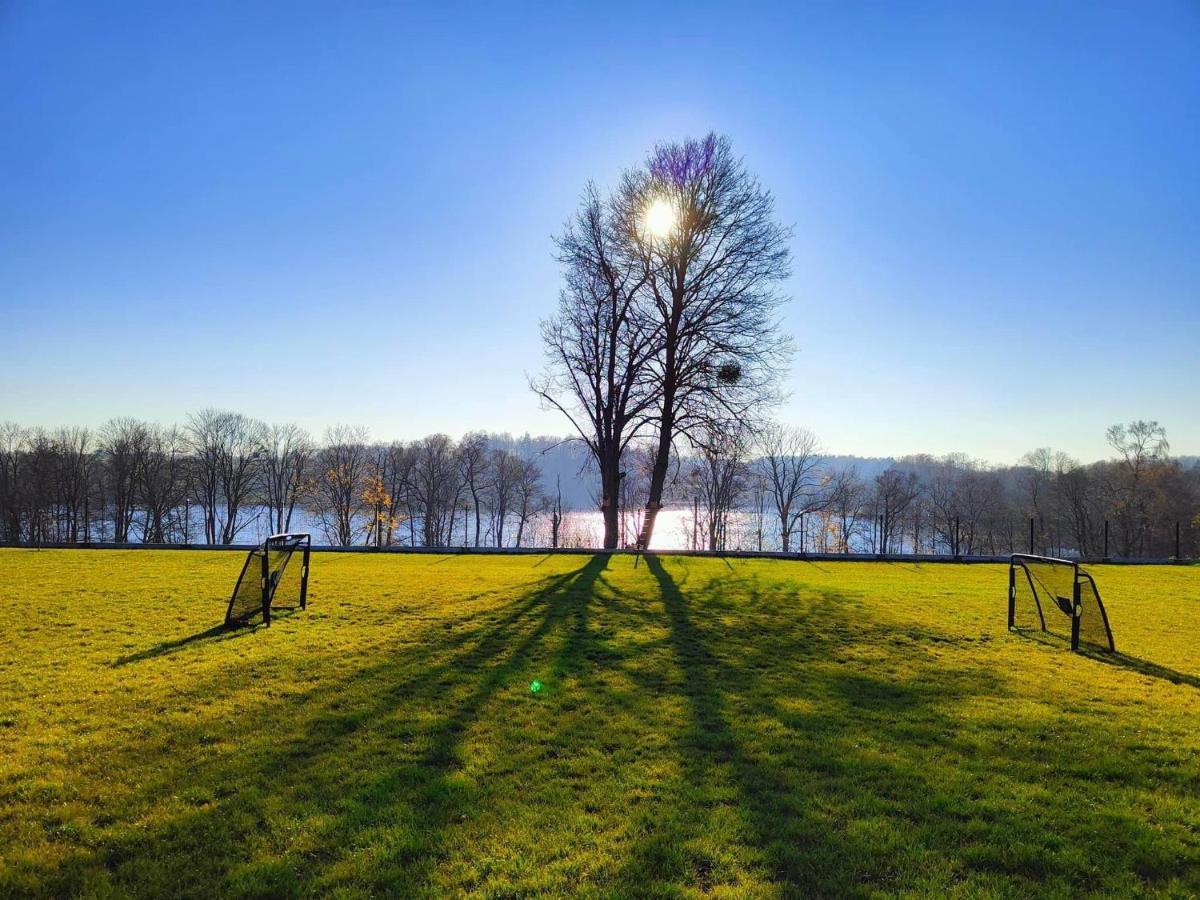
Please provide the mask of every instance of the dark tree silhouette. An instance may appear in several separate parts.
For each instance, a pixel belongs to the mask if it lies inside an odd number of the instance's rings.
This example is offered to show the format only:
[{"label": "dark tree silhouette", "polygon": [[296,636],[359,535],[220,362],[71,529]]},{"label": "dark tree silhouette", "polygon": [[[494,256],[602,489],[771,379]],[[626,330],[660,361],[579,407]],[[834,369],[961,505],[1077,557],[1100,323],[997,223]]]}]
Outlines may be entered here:
[{"label": "dark tree silhouette", "polygon": [[622,225],[611,203],[602,202],[594,186],[589,185],[580,209],[557,242],[566,284],[560,295],[558,314],[541,324],[547,363],[545,373],[531,385],[544,404],[563,413],[590,453],[601,478],[600,506],[604,523],[603,547],[615,549],[619,540],[619,502],[623,454],[646,423],[655,406],[659,387],[651,378],[650,362],[659,348],[657,331],[636,308],[649,274],[619,232]]},{"label": "dark tree silhouette", "polygon": [[[656,388],[655,455],[639,546],[648,547],[665,488],[673,444],[682,437],[701,447],[705,435],[752,431],[754,420],[774,399],[791,347],[778,328],[776,314],[784,298],[776,288],[789,271],[788,231],[774,221],[774,200],[733,154],[728,139],[711,134],[702,139],[658,145],[644,167],[626,173],[617,194],[616,207],[627,252],[641,261],[643,284],[639,289],[639,313],[648,320],[643,329],[655,337],[655,353],[650,363]],[[666,204],[669,228],[649,219]]]}]

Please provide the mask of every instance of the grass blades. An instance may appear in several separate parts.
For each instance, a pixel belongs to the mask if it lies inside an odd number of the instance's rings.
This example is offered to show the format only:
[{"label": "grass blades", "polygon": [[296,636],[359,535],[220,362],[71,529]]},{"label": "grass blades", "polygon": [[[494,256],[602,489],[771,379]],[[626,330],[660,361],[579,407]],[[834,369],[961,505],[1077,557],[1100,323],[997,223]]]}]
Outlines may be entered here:
[{"label": "grass blades", "polygon": [[1200,568],[1093,566],[1121,654],[1071,654],[1054,635],[1011,635],[1005,628],[1007,567],[649,557],[510,557],[314,554],[308,611],[280,611],[270,628],[218,629],[241,555],[217,552],[0,551],[0,895],[56,896],[620,896],[796,896],[1097,894],[1195,896],[1200,884]]}]

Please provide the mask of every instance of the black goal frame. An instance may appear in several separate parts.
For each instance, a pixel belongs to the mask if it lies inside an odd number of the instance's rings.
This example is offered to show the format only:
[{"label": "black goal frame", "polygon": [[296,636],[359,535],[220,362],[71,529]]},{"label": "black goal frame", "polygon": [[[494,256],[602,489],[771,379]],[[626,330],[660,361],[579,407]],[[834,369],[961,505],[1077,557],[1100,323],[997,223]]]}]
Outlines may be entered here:
[{"label": "black goal frame", "polygon": [[[228,603],[225,621],[226,626],[245,624],[243,620],[234,617],[234,607],[245,580],[249,577],[258,579],[261,592],[261,614],[265,625],[271,625],[271,605],[282,574],[298,551],[302,551],[299,604],[301,609],[306,609],[308,579],[311,549],[311,535],[307,533],[283,533],[269,536],[260,545],[249,552]],[[289,558],[279,572],[272,574],[270,563],[271,551],[290,550]]]},{"label": "black goal frame", "polygon": [[1042,603],[1041,592],[1034,583],[1032,574],[1024,562],[1046,563],[1070,568],[1072,573],[1072,595],[1070,599],[1071,610],[1069,614],[1071,619],[1070,640],[1072,651],[1078,651],[1081,642],[1080,629],[1083,612],[1082,585],[1088,583],[1107,637],[1107,650],[1115,653],[1115,645],[1108,617],[1093,576],[1081,568],[1078,561],[1031,554],[1011,554],[1009,566],[1008,610],[1008,630],[1015,630],[1017,572],[1019,568],[1026,579],[1035,603],[1042,631],[1049,632]]}]

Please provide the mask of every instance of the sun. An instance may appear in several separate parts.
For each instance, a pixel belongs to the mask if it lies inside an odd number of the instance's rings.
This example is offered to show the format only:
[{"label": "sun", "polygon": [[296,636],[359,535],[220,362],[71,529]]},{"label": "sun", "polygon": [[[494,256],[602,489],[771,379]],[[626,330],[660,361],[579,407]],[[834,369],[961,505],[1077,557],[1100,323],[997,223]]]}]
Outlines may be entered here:
[{"label": "sun", "polygon": [[644,216],[644,226],[649,235],[654,238],[667,238],[673,233],[677,220],[675,208],[668,199],[660,198],[653,201],[648,207]]}]

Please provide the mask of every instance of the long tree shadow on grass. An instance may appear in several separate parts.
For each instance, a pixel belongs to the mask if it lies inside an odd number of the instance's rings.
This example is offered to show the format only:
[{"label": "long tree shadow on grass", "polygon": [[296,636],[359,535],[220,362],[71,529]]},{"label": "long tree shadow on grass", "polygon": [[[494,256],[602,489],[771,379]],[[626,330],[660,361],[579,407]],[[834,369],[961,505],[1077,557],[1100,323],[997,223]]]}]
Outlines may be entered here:
[{"label": "long tree shadow on grass", "polygon": [[[772,763],[752,757],[734,734],[727,694],[745,688],[744,675],[737,676],[711,652],[705,632],[694,622],[689,600],[658,558],[647,556],[647,567],[658,583],[674,655],[682,671],[682,687],[690,712],[690,725],[680,737],[680,752],[693,788],[693,800],[700,808],[725,806],[725,816],[743,819],[751,849],[761,854],[761,865],[769,871],[770,879],[786,889],[817,895],[830,892],[843,883],[837,872],[821,864],[836,850],[829,846],[818,821]],[[697,821],[680,833],[653,833],[637,847],[629,866],[649,879],[668,877],[690,882],[707,893],[722,876],[716,854],[703,849],[703,835],[693,828],[706,825]],[[734,824],[731,829],[735,834],[742,829]]]},{"label": "long tree shadow on grass", "polygon": [[[943,874],[925,890],[932,894],[980,871],[1026,893],[1057,887],[1051,844],[1087,848],[1086,826],[1070,825],[1084,807],[1062,804],[1071,797],[1095,799],[1094,770],[1081,764],[1098,734],[1056,727],[1053,764],[1078,766],[1031,823],[1019,809],[993,804],[977,815],[971,803],[998,793],[985,779],[999,772],[1004,788],[1039,794],[1044,770],[1030,766],[1030,749],[1040,750],[1037,723],[1015,734],[1008,716],[980,747],[979,728],[966,735],[945,704],[1004,697],[995,672],[920,656],[932,644],[969,650],[965,639],[868,619],[851,595],[812,590],[798,604],[788,588],[730,575],[685,587],[656,560],[647,561],[662,603],[639,591],[597,598],[608,557],[595,556],[580,568],[535,580],[499,606],[438,620],[392,646],[372,643],[359,659],[329,662],[318,685],[289,694],[229,692],[219,700],[251,704],[231,716],[218,710],[197,723],[150,722],[145,738],[80,760],[106,774],[137,771],[137,796],[104,811],[119,823],[90,836],[77,858],[41,876],[42,894],[130,893],[148,895],[435,894],[446,876],[457,890],[511,895],[570,892],[570,880],[522,883],[575,849],[564,841],[560,855],[522,842],[572,835],[557,824],[580,814],[588,776],[569,757],[601,754],[620,760],[597,775],[614,780],[617,800],[633,800],[620,783],[647,782],[651,788],[603,824],[627,861],[597,871],[592,887],[629,895],[739,886],[730,871],[759,872],[781,892],[839,896],[913,886],[899,874],[915,869]],[[1122,867],[1151,843],[1146,829],[1111,818],[1104,824],[1131,848],[1113,862],[1078,854],[1080,878],[1093,866]],[[575,680],[579,693],[547,698],[582,708],[588,715],[556,718],[545,694],[530,696],[527,681],[548,671],[550,687]],[[900,674],[855,656],[899,638],[918,663]],[[664,746],[621,747],[635,730],[662,731]],[[623,705],[632,717],[620,732],[608,712]],[[616,637],[615,619],[645,642]],[[82,882],[97,867],[111,883]],[[922,828],[931,846],[904,840]],[[680,777],[642,774],[679,766]],[[1189,777],[1176,757],[1161,765]],[[1127,776],[1113,766],[1113,784]]]},{"label": "long tree shadow on grass", "polygon": [[[851,599],[827,595],[808,602],[826,622],[819,630],[784,619],[731,622],[718,599],[733,587],[724,578],[684,589],[660,561],[646,561],[659,586],[691,723],[677,738],[686,773],[676,798],[658,811],[631,852],[626,877],[651,883],[663,875],[704,891],[716,885],[738,890],[737,875],[727,867],[723,846],[742,844],[741,859],[755,860],[774,891],[803,896],[854,896],[897,889],[916,869],[939,874],[924,889],[936,893],[977,878],[981,887],[998,877],[1018,892],[1064,891],[1083,883],[1094,884],[1098,871],[1117,882],[1131,872],[1160,886],[1188,871],[1175,856],[1187,842],[1177,820],[1166,838],[1119,803],[1097,816],[1093,804],[1114,788],[1168,791],[1187,797],[1189,780],[1183,755],[1171,752],[1137,773],[1106,745],[1121,741],[1119,726],[1076,720],[1054,722],[1055,743],[1047,745],[1039,717],[1003,711],[1013,702],[996,670],[970,663],[974,637],[934,633],[864,619],[845,630],[849,617],[861,613]],[[927,651],[948,645],[966,654],[951,668]],[[894,630],[904,645],[899,659],[878,655]],[[748,608],[765,606],[749,578],[742,588]],[[972,709],[998,709],[982,722],[967,723],[959,716]],[[999,799],[1013,794],[1036,804],[1037,813]],[[843,636],[832,641],[820,634],[836,624]],[[1049,798],[1045,780],[1052,772],[1056,787]],[[821,645],[814,655],[804,645],[811,637]],[[980,797],[997,797],[978,809]]]},{"label": "long tree shadow on grass", "polygon": [[[98,843],[95,860],[117,884],[138,892],[198,892],[292,894],[304,884],[330,889],[344,878],[335,872],[381,829],[393,832],[387,857],[367,864],[374,892],[395,893],[400,885],[426,882],[445,855],[444,844],[454,830],[477,815],[476,793],[464,777],[463,744],[484,709],[501,691],[529,693],[523,677],[532,657],[544,657],[541,645],[553,635],[565,643],[558,659],[577,657],[586,628],[585,608],[609,557],[597,554],[576,570],[549,576],[476,628],[468,619],[455,635],[436,627],[404,655],[357,671],[347,680],[306,691],[279,705],[248,711],[249,719],[222,740],[238,749],[198,762],[167,756],[161,771],[148,772],[141,803],[153,806],[189,783],[208,785],[194,809],[174,816],[151,831],[115,832]],[[245,854],[259,843],[245,829],[282,804],[319,812],[318,833],[305,853],[255,862]],[[49,893],[63,895],[80,891],[79,865],[70,870],[44,873]],[[133,766],[151,739],[123,762],[105,759],[103,765]],[[175,744],[182,736],[164,727],[159,741]]]}]

